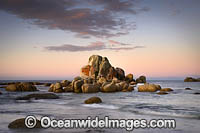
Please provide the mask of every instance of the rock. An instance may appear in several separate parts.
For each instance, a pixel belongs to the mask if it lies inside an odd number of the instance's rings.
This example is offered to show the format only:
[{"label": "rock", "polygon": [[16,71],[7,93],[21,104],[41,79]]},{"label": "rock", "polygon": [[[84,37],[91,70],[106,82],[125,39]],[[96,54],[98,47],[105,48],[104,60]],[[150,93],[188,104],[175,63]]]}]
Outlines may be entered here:
[{"label": "rock", "polygon": [[79,80],[75,81],[73,85],[73,89],[75,93],[81,93],[82,91],[82,89],[81,88],[84,83],[84,81],[82,80]]},{"label": "rock", "polygon": [[104,92],[115,92],[119,89],[117,85],[112,81],[111,83],[104,85],[105,86],[101,85],[104,87],[102,87],[101,91]]},{"label": "rock", "polygon": [[62,80],[61,83],[62,87],[67,87],[71,82],[67,80]]},{"label": "rock", "polygon": [[128,81],[129,83],[133,81],[133,74],[129,74],[125,76],[125,81]]},{"label": "rock", "polygon": [[61,83],[57,82],[58,83],[52,84],[51,85],[48,91],[51,92],[57,93],[61,93],[64,92],[63,88]]},{"label": "rock", "polygon": [[107,82],[106,78],[102,77],[100,77],[97,82],[97,83],[102,84],[106,82]]},{"label": "rock", "polygon": [[146,83],[143,85],[138,86],[138,92],[155,92],[160,89],[157,85],[153,84]]},{"label": "rock", "polygon": [[2,92],[0,92],[0,95],[2,95]]},{"label": "rock", "polygon": [[51,86],[51,83],[44,83],[44,86]]},{"label": "rock", "polygon": [[63,88],[65,92],[73,92],[73,89],[72,84],[71,82],[68,86]]},{"label": "rock", "polygon": [[156,94],[161,95],[165,95],[169,93],[162,91],[161,91]]},{"label": "rock", "polygon": [[133,91],[134,90],[134,86],[129,85],[127,89],[129,91]]},{"label": "rock", "polygon": [[107,78],[112,78],[109,76],[113,74],[109,74],[110,70],[111,68],[112,70],[112,67],[107,58],[105,57],[103,57],[100,65],[99,66],[99,72],[97,78],[102,77],[104,77],[108,79],[106,80],[110,80]]},{"label": "rock", "polygon": [[82,92],[85,93],[95,93],[100,91],[100,85],[96,84],[83,84],[82,87]]},{"label": "rock", "polygon": [[[23,128],[27,128],[25,124],[25,118],[19,118],[21,119],[17,119],[12,122],[8,125],[8,128],[14,129]],[[40,121],[38,120],[36,120],[37,122],[35,127],[33,128],[42,128],[40,124]]]},{"label": "rock", "polygon": [[37,88],[33,85],[29,83],[15,83],[17,84],[12,84],[7,86],[6,89],[6,91],[37,91]]},{"label": "rock", "polygon": [[101,68],[99,68],[102,61],[102,57],[98,55],[93,55],[89,57],[89,62],[87,63],[91,66],[90,73],[90,77],[93,77],[91,78],[96,79],[99,73],[99,69]]},{"label": "rock", "polygon": [[136,85],[137,83],[133,81],[128,84],[132,85]]},{"label": "rock", "polygon": [[88,78],[90,76],[90,72],[91,66],[89,65],[87,65],[83,67],[82,66],[80,76],[83,78]]},{"label": "rock", "polygon": [[137,81],[135,82],[140,83],[146,83],[146,77],[145,76],[141,76],[135,80]]},{"label": "rock", "polygon": [[125,78],[125,74],[124,70],[120,68],[116,68],[117,74],[117,78],[120,80],[124,80]]},{"label": "rock", "polygon": [[185,90],[193,90],[190,88],[185,88]]},{"label": "rock", "polygon": [[89,104],[98,103],[102,103],[102,100],[98,97],[92,97],[84,101],[85,104]]},{"label": "rock", "polygon": [[119,85],[121,86],[122,90],[127,90],[129,86],[127,82],[123,81],[124,82],[120,82]]},{"label": "rock", "polygon": [[91,78],[86,78],[85,80],[84,78],[84,83],[91,84],[93,83],[93,79]]},{"label": "rock", "polygon": [[184,82],[200,82],[200,78],[195,79],[195,78],[190,77],[186,77],[184,80]]},{"label": "rock", "polygon": [[34,93],[36,94],[31,94],[21,97],[17,97],[16,100],[28,100],[34,98],[35,100],[42,99],[56,99],[60,98],[56,95],[51,93],[42,93],[38,94],[40,93]]},{"label": "rock", "polygon": [[192,94],[199,95],[200,95],[200,92],[196,92]]},{"label": "rock", "polygon": [[112,81],[112,79],[116,78],[117,76],[117,72],[114,67],[110,67],[108,73],[106,77],[106,79]]},{"label": "rock", "polygon": [[163,88],[161,89],[159,90],[161,91],[165,91],[163,92],[169,91],[173,91],[173,89],[169,88]]},{"label": "rock", "polygon": [[35,85],[43,85],[45,83],[35,82],[29,82],[30,84]]}]

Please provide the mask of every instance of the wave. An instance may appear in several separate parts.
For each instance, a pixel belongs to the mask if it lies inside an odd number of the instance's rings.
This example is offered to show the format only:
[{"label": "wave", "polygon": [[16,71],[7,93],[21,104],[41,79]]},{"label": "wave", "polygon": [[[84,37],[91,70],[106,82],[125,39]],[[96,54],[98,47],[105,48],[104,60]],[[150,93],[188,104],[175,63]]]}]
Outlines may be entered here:
[{"label": "wave", "polygon": [[112,109],[119,109],[119,107],[113,105],[101,104],[84,104],[81,106],[95,108],[99,108]]}]

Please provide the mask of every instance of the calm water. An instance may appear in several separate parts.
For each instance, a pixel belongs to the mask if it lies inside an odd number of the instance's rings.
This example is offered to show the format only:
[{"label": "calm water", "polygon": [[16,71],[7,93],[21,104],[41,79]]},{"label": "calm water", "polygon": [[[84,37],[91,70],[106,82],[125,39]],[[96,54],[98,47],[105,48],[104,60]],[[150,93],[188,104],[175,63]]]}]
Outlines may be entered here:
[{"label": "calm water", "polygon": [[[185,132],[199,132],[200,128],[200,95],[194,95],[193,92],[200,92],[200,82],[187,83],[182,81],[162,81],[156,80],[148,82],[152,83],[159,84],[163,87],[169,87],[175,90],[167,95],[158,95],[155,93],[145,93],[137,92],[137,86],[133,92],[102,93],[88,94],[84,94],[66,93],[56,94],[60,96],[60,99],[44,100],[40,100],[18,101],[14,99],[18,96],[22,96],[34,92],[6,92],[4,88],[0,88],[0,91],[4,94],[0,96],[0,132],[19,133],[23,132],[27,132],[27,130],[13,130],[7,128],[8,124],[12,121],[16,119],[24,117],[28,115],[35,115],[39,120],[41,116],[50,116],[57,119],[70,118],[87,118],[88,115],[93,117],[98,116],[102,119],[105,115],[116,119],[120,118],[131,119],[175,119],[177,123],[175,124],[177,125],[176,129],[135,129],[134,132],[176,132],[180,133]],[[126,129],[103,129],[99,130],[89,129],[50,129],[40,129],[28,130],[30,132],[95,132],[126,132]],[[103,103],[99,104],[85,105],[83,104],[84,100],[93,96],[97,96],[102,99]],[[36,87],[41,91],[34,93],[47,92],[49,87],[40,86]],[[192,88],[192,90],[185,90],[186,86]],[[55,81],[45,81],[48,82],[57,82]]]}]

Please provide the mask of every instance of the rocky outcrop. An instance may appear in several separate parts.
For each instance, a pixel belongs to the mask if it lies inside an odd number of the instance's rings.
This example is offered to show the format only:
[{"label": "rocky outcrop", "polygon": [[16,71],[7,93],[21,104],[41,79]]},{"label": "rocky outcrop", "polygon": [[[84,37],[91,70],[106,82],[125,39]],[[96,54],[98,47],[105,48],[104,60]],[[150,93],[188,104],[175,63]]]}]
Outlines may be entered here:
[{"label": "rocky outcrop", "polygon": [[[25,124],[25,118],[19,118],[21,119],[17,119],[12,122],[8,125],[8,128],[14,129],[27,128]],[[40,124],[40,121],[39,120],[35,120],[38,122],[36,122],[36,126],[33,128],[42,128]]]},{"label": "rocky outcrop", "polygon": [[98,103],[102,103],[102,100],[98,97],[92,97],[84,101],[85,104],[89,104]]},{"label": "rocky outcrop", "polygon": [[200,82],[200,78],[198,78],[186,77],[184,80],[184,82]]},{"label": "rocky outcrop", "polygon": [[62,80],[61,83],[62,87],[67,87],[71,82],[67,80]]},{"label": "rocky outcrop", "polygon": [[37,91],[37,88],[33,85],[30,83],[23,82],[21,83],[11,84],[6,87],[6,91]]},{"label": "rocky outcrop", "polygon": [[155,92],[159,90],[160,90],[160,86],[158,85],[146,83],[143,85],[138,86],[138,92]]},{"label": "rocky outcrop", "polygon": [[97,84],[93,83],[95,84],[86,84],[88,83],[82,85],[82,92],[85,93],[95,93],[100,91],[100,85],[96,83]]},{"label": "rocky outcrop", "polygon": [[43,99],[56,99],[60,98],[56,95],[51,93],[34,93],[36,94],[31,94],[24,96],[15,98],[17,99],[15,100],[25,100],[36,99],[34,100]]},{"label": "rocky outcrop", "polygon": [[136,79],[136,83],[146,83],[146,77],[144,76],[140,76],[140,77]]},{"label": "rocky outcrop", "polygon": [[120,68],[116,68],[116,69],[113,67],[112,66],[107,58],[108,57],[104,57],[97,55],[91,55],[93,56],[89,57],[88,65],[84,66],[81,68],[81,72],[80,74],[81,78],[87,78],[98,79],[102,77],[106,78],[105,79],[110,81],[115,77],[121,80],[123,80],[125,78],[124,74],[124,70]]}]

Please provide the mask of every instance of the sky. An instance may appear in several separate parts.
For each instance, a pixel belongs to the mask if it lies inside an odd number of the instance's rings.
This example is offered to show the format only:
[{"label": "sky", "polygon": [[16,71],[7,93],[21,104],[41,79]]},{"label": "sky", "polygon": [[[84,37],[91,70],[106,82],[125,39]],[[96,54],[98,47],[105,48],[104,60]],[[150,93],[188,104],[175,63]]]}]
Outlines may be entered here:
[{"label": "sky", "polygon": [[53,79],[71,79],[76,76],[80,75],[80,70],[82,66],[87,65],[90,55],[100,55],[108,58],[112,66],[123,68],[126,74],[132,73],[136,79],[139,75],[144,75],[149,79],[182,79],[187,76],[200,77],[200,56],[199,52],[200,48],[200,39],[199,35],[200,31],[200,0],[0,0],[0,80],[22,80],[26,79],[30,80]]}]

